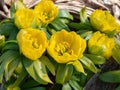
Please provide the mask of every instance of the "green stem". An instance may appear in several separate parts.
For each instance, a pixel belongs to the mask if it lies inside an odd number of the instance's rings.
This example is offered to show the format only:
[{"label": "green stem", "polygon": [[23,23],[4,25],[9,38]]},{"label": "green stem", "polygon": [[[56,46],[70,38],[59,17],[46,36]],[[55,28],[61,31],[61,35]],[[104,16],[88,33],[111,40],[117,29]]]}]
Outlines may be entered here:
[{"label": "green stem", "polygon": [[15,40],[8,40],[10,41],[6,41],[5,44],[10,43],[17,43],[17,41]]}]

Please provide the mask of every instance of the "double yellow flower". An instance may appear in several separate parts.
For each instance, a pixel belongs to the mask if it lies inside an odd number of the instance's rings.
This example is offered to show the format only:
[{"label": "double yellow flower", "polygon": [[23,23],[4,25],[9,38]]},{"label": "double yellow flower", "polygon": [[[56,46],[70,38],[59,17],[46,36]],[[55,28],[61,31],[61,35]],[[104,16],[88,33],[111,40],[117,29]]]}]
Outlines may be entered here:
[{"label": "double yellow flower", "polygon": [[72,32],[68,32],[65,30],[61,30],[63,31],[57,32],[53,35],[52,36],[49,43],[47,50],[50,55],[59,63],[66,63],[74,61],[80,59],[83,55],[83,53],[86,47],[86,41],[78,35],[73,31]]},{"label": "double yellow flower", "polygon": [[37,29],[28,28],[26,29],[21,29],[18,34],[17,36],[17,40],[20,48],[21,53],[23,53],[23,55],[32,60],[36,60],[42,56],[42,55],[45,51],[47,47],[48,43],[45,33]]}]

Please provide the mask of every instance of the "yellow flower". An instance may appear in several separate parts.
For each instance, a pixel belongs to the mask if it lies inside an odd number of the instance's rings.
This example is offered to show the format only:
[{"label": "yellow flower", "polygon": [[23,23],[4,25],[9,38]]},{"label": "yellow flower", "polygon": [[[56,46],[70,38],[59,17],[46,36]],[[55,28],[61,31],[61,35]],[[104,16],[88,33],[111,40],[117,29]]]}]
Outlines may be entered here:
[{"label": "yellow flower", "polygon": [[21,53],[23,53],[23,55],[32,60],[36,60],[42,56],[42,55],[45,51],[47,47],[48,43],[46,36],[47,35],[43,34],[45,33],[37,29],[28,28],[26,29],[21,29],[18,34],[17,36],[17,40],[20,48]]},{"label": "yellow flower", "polygon": [[103,34],[98,31],[96,32],[95,32],[89,40],[88,43],[88,48],[90,53],[95,54],[101,55],[105,57],[105,58],[109,58],[112,54],[112,50],[114,46],[114,39],[112,38],[110,38],[104,34]]},{"label": "yellow flower", "polygon": [[86,41],[83,39],[78,35],[74,32],[73,31],[71,32],[67,32],[66,30],[62,30],[58,32],[57,32],[51,36],[51,37],[47,50],[50,55],[59,63],[66,63],[77,60],[78,59],[82,57],[83,55],[83,53],[86,47]]},{"label": "yellow flower", "polygon": [[54,5],[53,1],[49,0],[42,0],[39,4],[35,6],[35,9],[34,9],[39,22],[41,25],[46,25],[53,21],[56,17],[58,13],[58,8]]},{"label": "yellow flower", "polygon": [[16,26],[20,29],[34,27],[35,25],[36,23],[37,25],[36,19],[34,13],[32,9],[19,9],[21,10],[17,10],[15,14],[15,22]]},{"label": "yellow flower", "polygon": [[106,33],[113,32],[111,31],[115,30],[115,32],[119,32],[120,31],[119,27],[120,29],[120,26],[117,22],[115,18],[107,11],[100,10],[96,10],[91,14],[90,19],[90,21],[94,28],[102,32]]}]

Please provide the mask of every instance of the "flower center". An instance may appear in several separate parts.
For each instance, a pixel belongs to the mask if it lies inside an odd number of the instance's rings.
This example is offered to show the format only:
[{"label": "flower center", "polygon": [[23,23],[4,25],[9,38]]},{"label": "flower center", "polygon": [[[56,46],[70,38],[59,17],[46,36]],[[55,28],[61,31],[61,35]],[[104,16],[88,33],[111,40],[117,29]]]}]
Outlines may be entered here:
[{"label": "flower center", "polygon": [[36,39],[33,39],[32,42],[32,46],[37,49],[39,48],[39,47],[38,43]]},{"label": "flower center", "polygon": [[59,56],[61,56],[65,53],[72,54],[73,52],[70,48],[70,47],[69,43],[65,42],[64,42],[57,44],[57,45],[55,49],[58,53]]},{"label": "flower center", "polygon": [[32,37],[30,34],[26,34],[25,38],[30,41],[28,42],[31,42],[32,46],[37,49],[39,48],[39,44],[36,38]]}]

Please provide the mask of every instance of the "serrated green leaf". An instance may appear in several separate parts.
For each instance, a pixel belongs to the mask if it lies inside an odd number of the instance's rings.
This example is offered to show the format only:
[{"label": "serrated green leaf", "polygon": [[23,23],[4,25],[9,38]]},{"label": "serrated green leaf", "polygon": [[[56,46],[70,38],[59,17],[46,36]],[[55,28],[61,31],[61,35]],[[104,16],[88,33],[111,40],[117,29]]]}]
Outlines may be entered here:
[{"label": "serrated green leaf", "polygon": [[63,83],[62,90],[72,90],[72,89],[69,84],[70,83],[65,83],[64,85]]},{"label": "serrated green leaf", "polygon": [[85,7],[81,9],[80,14],[80,21],[83,23],[88,22],[87,12],[86,11],[86,7]]},{"label": "serrated green leaf", "polygon": [[63,84],[71,79],[73,73],[73,69],[72,65],[66,64],[68,65],[62,64],[61,63],[58,67],[56,77],[56,82],[60,84]]},{"label": "serrated green leaf", "polygon": [[57,17],[70,19],[73,20],[73,17],[67,10],[59,9],[59,12]]},{"label": "serrated green leaf", "polygon": [[83,55],[87,57],[95,64],[103,64],[107,61],[106,60],[104,57],[91,54],[85,54]]},{"label": "serrated green leaf", "polygon": [[33,62],[33,64],[34,70],[39,77],[44,81],[49,83],[53,83],[50,79],[47,73],[45,65],[39,60],[37,60]]},{"label": "serrated green leaf", "polygon": [[49,24],[49,27],[57,31],[61,31],[59,30],[64,29],[70,31],[70,30],[67,25],[62,22],[59,18],[57,18]]},{"label": "serrated green leaf", "polygon": [[44,56],[43,56],[39,59],[42,63],[46,64],[45,65],[52,74],[55,75],[55,68],[51,61],[50,61],[48,57]]},{"label": "serrated green leaf", "polygon": [[69,83],[74,90],[83,90],[83,89],[76,81],[72,80],[70,80]]},{"label": "serrated green leaf", "polygon": [[105,82],[116,83],[120,83],[120,70],[113,70],[115,71],[111,71],[100,74],[100,77],[99,75],[100,80],[104,81]]},{"label": "serrated green leaf", "polygon": [[38,75],[34,69],[34,64],[33,63],[35,62],[29,59],[24,57],[23,62],[23,64],[25,68],[29,74],[33,79],[41,84],[48,84],[48,82],[43,81]]},{"label": "serrated green leaf", "polygon": [[79,60],[85,65],[85,67],[95,73],[98,71],[96,67],[92,61],[88,58],[84,56]]},{"label": "serrated green leaf", "polygon": [[6,52],[0,57],[0,61],[2,61],[0,67],[0,83],[2,83],[3,76],[4,70],[7,64],[13,60],[14,58],[18,56],[18,55],[19,54],[14,51],[10,50]]}]

